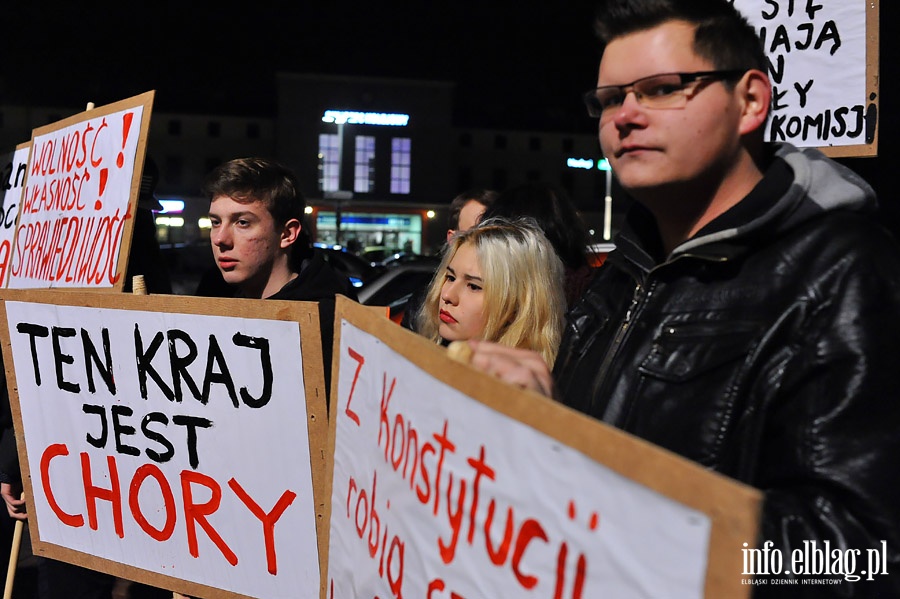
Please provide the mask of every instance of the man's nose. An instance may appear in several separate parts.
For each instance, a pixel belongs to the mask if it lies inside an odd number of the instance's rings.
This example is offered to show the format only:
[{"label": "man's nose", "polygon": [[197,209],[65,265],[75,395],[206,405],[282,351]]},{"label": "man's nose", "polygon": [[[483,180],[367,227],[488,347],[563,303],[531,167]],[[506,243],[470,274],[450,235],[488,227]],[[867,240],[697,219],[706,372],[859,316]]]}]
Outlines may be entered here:
[{"label": "man's nose", "polygon": [[212,231],[211,236],[212,244],[218,247],[230,246],[231,242],[231,236],[228,231],[228,227],[220,226]]},{"label": "man's nose", "polygon": [[626,94],[621,104],[613,112],[611,120],[619,128],[625,127],[632,124],[644,116],[644,107],[639,103],[635,90],[629,90]]}]

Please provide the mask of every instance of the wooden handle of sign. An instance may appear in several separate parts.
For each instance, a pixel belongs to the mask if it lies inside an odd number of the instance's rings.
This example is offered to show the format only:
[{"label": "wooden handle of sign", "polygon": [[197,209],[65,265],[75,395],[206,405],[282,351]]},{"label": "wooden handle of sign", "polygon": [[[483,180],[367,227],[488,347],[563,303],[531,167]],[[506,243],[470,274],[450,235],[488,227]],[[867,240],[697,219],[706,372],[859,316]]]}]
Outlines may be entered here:
[{"label": "wooden handle of sign", "polygon": [[146,289],[145,281],[143,275],[134,275],[132,281],[132,291],[134,295],[147,295],[148,293]]},{"label": "wooden handle of sign", "polygon": [[469,344],[465,341],[452,341],[447,348],[448,356],[455,360],[466,364],[470,363],[473,352]]},{"label": "wooden handle of sign", "polygon": [[[24,525],[24,520],[17,520],[14,527],[14,533],[11,548],[3,599],[11,599],[12,597],[14,578],[16,573],[20,548]],[[20,497],[24,500],[24,491]]]}]

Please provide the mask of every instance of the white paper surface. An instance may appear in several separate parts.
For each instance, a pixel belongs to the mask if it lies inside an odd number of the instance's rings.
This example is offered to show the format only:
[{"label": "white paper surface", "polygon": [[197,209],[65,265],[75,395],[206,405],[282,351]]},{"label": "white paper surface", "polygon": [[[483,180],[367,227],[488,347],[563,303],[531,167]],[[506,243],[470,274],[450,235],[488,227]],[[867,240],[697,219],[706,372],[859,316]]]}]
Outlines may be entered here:
[{"label": "white paper surface", "polygon": [[29,145],[8,153],[0,154],[0,288],[5,287],[11,260],[12,247],[15,231],[15,225],[22,195],[27,177],[27,168]]},{"label": "white paper surface", "polygon": [[126,218],[132,218],[128,206],[144,106],[137,106],[108,115],[95,117],[34,138],[28,180],[20,208],[21,215],[8,286],[14,288],[84,287],[108,288],[115,286],[118,257]]},{"label": "white paper surface", "polygon": [[[256,597],[318,597],[319,581],[315,519],[298,323],[290,322],[6,302],[30,470],[35,495],[30,506],[37,518],[41,540],[159,573]],[[283,512],[271,522],[268,548],[263,520],[281,499]],[[114,387],[101,375],[108,368],[103,332],[107,332]],[[101,489],[95,502],[86,500],[89,485]],[[266,394],[266,361],[271,363],[271,392]],[[115,504],[121,506],[121,531],[116,529]],[[92,529],[89,505],[96,505],[96,529]],[[84,483],[83,464],[89,462],[90,484]],[[139,370],[145,372],[146,393],[142,392]],[[193,429],[195,440],[192,461],[189,438]],[[195,539],[196,555],[191,555],[191,534]],[[262,515],[255,515],[248,506],[255,504]],[[242,500],[240,489],[252,500]]]},{"label": "white paper surface", "polygon": [[[430,376],[372,336],[344,321],[342,325],[336,419],[336,440],[328,575],[329,599],[365,597],[452,597],[522,597],[702,597],[711,524],[706,516],[636,484],[540,432],[500,414]],[[503,541],[509,523],[509,537]]]},{"label": "white paper surface", "polygon": [[767,139],[771,141],[786,141],[798,146],[842,146],[866,143],[864,116],[870,102],[867,96],[866,57],[866,19],[867,3],[863,0],[818,0],[811,2],[796,0],[734,0],[733,4],[764,37],[766,52],[771,64],[769,71],[773,86],[773,109],[767,127]]}]

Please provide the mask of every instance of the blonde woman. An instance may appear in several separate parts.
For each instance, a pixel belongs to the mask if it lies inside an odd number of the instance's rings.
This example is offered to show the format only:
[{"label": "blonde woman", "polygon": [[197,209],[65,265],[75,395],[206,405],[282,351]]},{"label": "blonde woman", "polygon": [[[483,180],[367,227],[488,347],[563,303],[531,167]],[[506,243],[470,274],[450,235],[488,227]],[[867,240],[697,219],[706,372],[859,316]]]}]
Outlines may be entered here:
[{"label": "blonde woman", "polygon": [[563,292],[563,266],[554,249],[533,219],[516,219],[492,218],[452,237],[445,250],[443,258],[416,317],[416,330],[424,336],[442,344],[471,339],[483,339],[511,347],[536,350],[552,368],[561,336],[565,304]]}]

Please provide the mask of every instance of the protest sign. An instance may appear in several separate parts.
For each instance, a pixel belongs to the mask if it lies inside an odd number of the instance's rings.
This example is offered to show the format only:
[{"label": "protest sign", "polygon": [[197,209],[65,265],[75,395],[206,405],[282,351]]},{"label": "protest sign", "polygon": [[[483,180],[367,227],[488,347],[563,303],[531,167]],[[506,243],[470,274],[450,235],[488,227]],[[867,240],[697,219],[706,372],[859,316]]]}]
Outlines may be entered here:
[{"label": "protest sign", "polygon": [[319,553],[324,547],[326,413],[317,305],[305,302],[238,300],[43,290],[3,290],[1,335],[29,513],[34,552],[195,597],[320,597],[321,590]]},{"label": "protest sign", "polygon": [[428,597],[432,599],[529,596],[551,599],[585,599],[595,597],[742,597],[749,593],[741,578],[743,549],[756,543],[761,493],[533,393],[515,388],[448,358],[444,349],[348,301],[340,300],[337,307],[329,443],[333,457],[326,590],[328,599],[367,597]]},{"label": "protest sign", "polygon": [[76,115],[33,131],[27,181],[20,207],[7,286],[13,288],[52,288],[57,287],[122,289],[148,133],[153,92],[147,93]]},{"label": "protest sign", "polygon": [[0,288],[5,287],[11,258],[16,222],[19,211],[19,207],[27,178],[27,167],[30,143],[25,143],[17,146],[14,151],[4,154],[0,154]]},{"label": "protest sign", "polygon": [[732,0],[733,4],[757,29],[762,39],[769,63],[769,73],[773,87],[771,116],[767,124],[767,140],[817,147],[832,156],[877,156],[878,109],[879,103],[878,0]]}]

